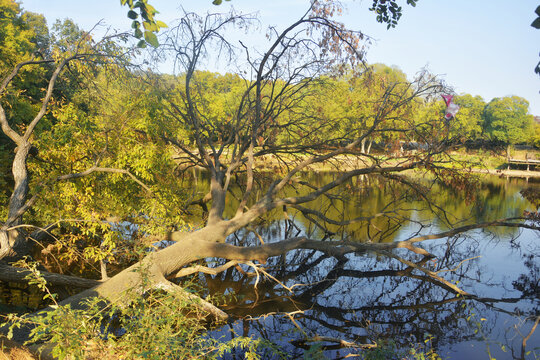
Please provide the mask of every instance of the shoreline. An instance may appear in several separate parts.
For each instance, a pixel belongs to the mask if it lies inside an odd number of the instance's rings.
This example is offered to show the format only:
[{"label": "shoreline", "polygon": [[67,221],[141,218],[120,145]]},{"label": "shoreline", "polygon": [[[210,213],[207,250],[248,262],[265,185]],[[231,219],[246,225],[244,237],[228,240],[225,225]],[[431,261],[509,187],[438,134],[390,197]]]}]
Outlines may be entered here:
[{"label": "shoreline", "polygon": [[[305,171],[325,172],[326,171],[346,171],[350,169],[354,169],[361,168],[362,166],[357,159],[352,159],[345,156],[337,156],[335,158],[318,163],[308,165],[304,170]],[[540,171],[509,169],[497,169],[475,168],[471,168],[467,170],[472,173],[511,178],[521,178],[525,179],[534,178],[540,178]],[[255,160],[255,167],[263,171],[280,171],[283,164],[270,156],[266,155]],[[288,165],[291,165],[295,162],[293,161]]]},{"label": "shoreline", "polygon": [[481,174],[491,175],[495,175],[501,177],[523,178],[527,179],[532,178],[540,178],[540,171],[513,170],[493,169],[481,169],[475,168],[470,171]]}]

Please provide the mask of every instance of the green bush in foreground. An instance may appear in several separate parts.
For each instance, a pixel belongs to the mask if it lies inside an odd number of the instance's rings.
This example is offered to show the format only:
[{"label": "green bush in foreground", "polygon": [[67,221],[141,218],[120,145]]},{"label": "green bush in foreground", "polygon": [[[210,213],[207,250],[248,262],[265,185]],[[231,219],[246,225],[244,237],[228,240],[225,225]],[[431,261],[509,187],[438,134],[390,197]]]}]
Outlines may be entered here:
[{"label": "green bush in foreground", "polygon": [[208,359],[220,358],[228,352],[241,349],[246,359],[259,359],[258,351],[263,347],[268,350],[278,354],[273,345],[263,340],[233,335],[231,340],[227,340],[224,335],[221,339],[210,338],[207,333],[205,314],[200,311],[196,300],[188,299],[182,292],[156,290],[144,291],[146,282],[143,268],[139,270],[143,280],[140,288],[134,288],[124,294],[122,300],[113,305],[100,298],[92,298],[87,300],[83,309],[73,309],[69,305],[59,306],[56,302],[55,296],[49,291],[44,280],[35,264],[23,262],[18,263],[32,272],[27,277],[29,284],[37,285],[54,304],[51,311],[19,316],[13,314],[8,316],[9,332],[8,337],[12,336],[15,327],[30,326],[31,330],[29,343],[44,343],[52,347],[51,354],[60,359]]},{"label": "green bush in foreground", "polygon": [[33,326],[30,342],[45,342],[53,345],[52,355],[61,359],[86,359],[91,358],[114,359],[212,359],[220,357],[236,348],[242,349],[246,359],[259,359],[257,349],[269,346],[265,341],[244,337],[235,337],[231,340],[215,339],[209,337],[204,326],[204,318],[193,302],[176,293],[153,291],[141,296],[134,292],[126,295],[125,303],[130,306],[104,305],[104,300],[94,299],[87,301],[85,310],[73,309],[69,306],[58,306],[41,316],[37,315],[12,317],[12,327],[29,324]]}]

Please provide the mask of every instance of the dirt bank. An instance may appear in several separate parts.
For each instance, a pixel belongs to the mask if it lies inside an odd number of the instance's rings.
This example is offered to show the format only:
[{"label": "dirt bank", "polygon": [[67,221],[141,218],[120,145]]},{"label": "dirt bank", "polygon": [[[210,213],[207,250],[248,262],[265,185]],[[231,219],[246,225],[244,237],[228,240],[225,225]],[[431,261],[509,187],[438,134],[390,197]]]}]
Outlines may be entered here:
[{"label": "dirt bank", "polygon": [[540,178],[540,171],[513,170],[498,170],[478,169],[472,169],[473,172],[505,177],[526,178],[526,179],[531,178]]}]

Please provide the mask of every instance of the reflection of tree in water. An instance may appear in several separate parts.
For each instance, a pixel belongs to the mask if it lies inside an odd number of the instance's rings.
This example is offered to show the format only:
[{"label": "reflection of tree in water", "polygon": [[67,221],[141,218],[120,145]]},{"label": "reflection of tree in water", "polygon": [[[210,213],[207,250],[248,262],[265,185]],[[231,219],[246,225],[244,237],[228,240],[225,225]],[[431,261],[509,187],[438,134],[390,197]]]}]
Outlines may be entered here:
[{"label": "reflection of tree in water", "polygon": [[[478,338],[477,328],[481,318],[471,314],[482,314],[481,326],[483,333],[488,335],[495,329],[499,314],[497,306],[506,302],[513,304],[519,302],[520,298],[484,299],[480,298],[464,300],[443,285],[426,276],[418,275],[412,268],[405,268],[393,260],[372,256],[349,256],[343,259],[334,259],[317,252],[294,252],[285,259],[274,259],[267,267],[273,275],[289,287],[295,282],[306,284],[295,288],[292,295],[271,280],[258,283],[257,291],[252,288],[253,278],[235,271],[228,271],[216,281],[206,278],[211,291],[224,293],[233,290],[237,295],[237,303],[225,306],[227,312],[234,314],[241,319],[234,325],[245,335],[251,334],[279,342],[287,347],[287,351],[301,354],[303,350],[290,348],[288,342],[300,348],[306,346],[305,339],[319,337],[338,339],[359,343],[365,343],[375,340],[392,339],[405,348],[412,343],[422,342],[427,334],[433,335],[435,348]],[[425,258],[418,262],[425,266],[431,262],[435,270],[457,268],[451,278],[466,285],[483,280],[474,260],[464,263],[457,267],[464,258],[474,256],[474,250],[466,245],[468,239],[460,239],[439,247],[442,253],[437,264]],[[479,278],[469,278],[470,274],[477,274]],[[523,293],[521,298],[527,299],[528,295]]]},{"label": "reflection of tree in water", "polygon": [[[211,293],[235,294],[235,301],[225,306],[225,311],[240,318],[233,326],[242,335],[252,334],[282,344],[292,356],[299,356],[309,345],[308,339],[323,340],[328,347],[340,347],[340,343],[332,343],[332,339],[362,344],[389,338],[401,346],[408,347],[412,343],[422,343],[426,335],[432,335],[434,349],[447,348],[452,344],[491,338],[501,332],[500,325],[518,313],[538,314],[538,306],[530,306],[538,297],[538,267],[535,257],[524,257],[526,267],[530,268],[530,273],[521,275],[513,282],[514,288],[505,292],[505,285],[491,278],[491,273],[475,258],[482,255],[480,243],[494,236],[490,231],[476,233],[473,237],[458,236],[429,243],[422,244],[435,258],[419,256],[409,260],[442,276],[450,283],[459,283],[461,288],[476,296],[459,296],[444,283],[396,260],[377,253],[350,254],[342,257],[332,257],[317,251],[295,251],[271,259],[265,266],[266,270],[286,286],[293,288],[291,293],[271,279],[259,280],[254,290],[254,270],[244,266],[240,272],[232,268],[214,278],[208,274],[202,278]],[[371,181],[369,192],[356,184],[360,190],[331,195],[314,210],[324,213],[331,220],[338,214],[352,211],[351,198],[361,201],[363,205],[385,208],[384,203],[401,206],[405,215],[400,218],[399,228],[407,230],[404,224],[420,219],[419,213],[426,214],[431,210],[431,221],[443,219],[435,213],[441,208],[449,209],[456,219],[476,221],[470,217],[481,207],[489,208],[501,217],[528,207],[527,201],[510,200],[511,206],[494,206],[497,195],[504,196],[504,184],[491,184],[481,188],[477,197],[482,201],[480,206],[452,204],[457,202],[452,194],[445,194],[442,185],[436,195],[442,206],[411,206],[413,193],[399,193],[399,184],[390,184],[385,178]],[[307,234],[320,236],[331,242],[329,235],[309,227],[309,212],[307,217],[290,215],[289,220],[275,220],[266,227],[262,226],[234,235],[238,243],[257,243],[261,237],[266,242]],[[358,221],[354,222],[351,233],[347,232],[348,226],[338,225],[343,229],[340,238],[367,239]],[[486,297],[474,291],[483,287],[501,288],[500,298]],[[340,349],[341,354],[356,351]],[[393,240],[399,232],[395,232],[388,240]],[[508,234],[514,236],[515,231],[511,228]]]},{"label": "reflection of tree in water", "polygon": [[[409,237],[411,229],[417,230],[431,225],[445,231],[456,226],[517,216],[521,216],[524,210],[533,210],[531,203],[518,193],[522,186],[519,182],[491,177],[477,182],[473,198],[463,200],[463,194],[451,187],[429,178],[422,181],[416,178],[416,174],[412,173],[407,176],[379,176],[375,175],[358,177],[351,179],[341,186],[325,194],[315,202],[310,202],[301,206],[290,206],[286,209],[288,214],[307,235],[321,238],[327,235],[349,240],[378,242],[393,241],[402,233]],[[312,172],[302,174],[301,178],[283,190],[283,197],[301,196],[339,177],[340,172]],[[230,192],[237,195],[227,198],[226,216],[232,217],[241,197],[241,190],[245,185],[245,177],[236,177]],[[207,188],[209,181],[207,174],[194,172],[192,177],[186,175],[186,187],[193,188],[196,193],[202,193]],[[262,172],[255,180],[255,185],[262,189],[269,187],[271,178]],[[274,210],[263,218],[267,224],[283,218],[283,211]],[[498,235],[513,236],[518,231],[514,228],[503,227],[496,230]],[[196,213],[191,221],[195,222],[201,215]]]},{"label": "reflection of tree in water", "polygon": [[[413,236],[412,231],[422,231],[430,227],[443,230],[451,229],[457,226],[517,216],[521,216],[525,210],[531,209],[530,203],[519,195],[519,188],[517,184],[506,182],[502,179],[492,178],[478,183],[473,199],[462,199],[462,195],[454,189],[431,179],[427,179],[419,185],[412,186],[407,177],[395,176],[366,176],[349,181],[320,199],[305,206],[292,206],[289,214],[308,236],[318,236],[333,235],[338,238],[356,241],[390,242],[403,237]],[[310,174],[308,181],[315,186],[329,181],[338,174],[331,173]],[[493,229],[501,236],[512,236],[518,233],[516,228],[503,228]],[[285,196],[291,196],[300,194],[307,190],[298,185],[285,190]]]},{"label": "reflection of tree in water", "polygon": [[515,289],[523,293],[523,295],[529,297],[533,297],[540,300],[540,267],[536,260],[537,260],[539,255],[531,254],[524,254],[523,257],[525,266],[529,269],[529,273],[520,275],[518,279],[512,283]]}]

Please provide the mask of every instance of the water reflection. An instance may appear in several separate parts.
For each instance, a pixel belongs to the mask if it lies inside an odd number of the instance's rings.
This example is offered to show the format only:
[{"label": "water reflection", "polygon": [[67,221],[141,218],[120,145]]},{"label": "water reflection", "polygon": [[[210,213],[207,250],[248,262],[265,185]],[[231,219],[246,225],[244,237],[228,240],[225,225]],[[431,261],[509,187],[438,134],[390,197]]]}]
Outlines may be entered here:
[{"label": "water reflection", "polygon": [[[233,336],[230,327],[239,335],[263,338],[280,345],[291,359],[302,358],[314,343],[309,340],[318,340],[328,358],[335,359],[363,351],[355,348],[343,348],[343,340],[360,345],[393,341],[399,348],[408,348],[430,337],[432,346],[443,358],[466,359],[487,358],[487,353],[496,358],[534,358],[540,354],[534,348],[540,344],[540,331],[533,332],[522,349],[523,342],[540,313],[540,242],[535,232],[513,228],[486,228],[450,238],[424,242],[420,245],[436,257],[427,258],[409,253],[404,249],[393,252],[435,273],[474,296],[460,297],[444,283],[396,260],[377,253],[358,253],[335,258],[316,251],[293,251],[283,256],[271,258],[265,266],[266,271],[285,286],[260,274],[259,282],[253,269],[245,264],[216,275],[200,274],[195,277],[211,295],[227,294],[223,309],[235,318],[234,322],[214,332],[214,336]],[[259,244],[304,235],[324,241],[343,240],[365,242],[389,242],[406,239],[418,234],[433,233],[461,225],[522,215],[523,211],[535,211],[536,207],[519,194],[524,187],[540,189],[539,185],[496,178],[483,178],[472,198],[464,199],[459,193],[428,178],[415,189],[405,185],[406,178],[363,177],[352,180],[328,194],[319,201],[301,208],[278,209],[268,214],[256,225],[232,235],[229,241],[240,245]],[[303,174],[314,187],[326,183],[336,174]],[[197,193],[207,189],[204,174],[198,174],[198,182],[186,178]],[[301,194],[307,188],[299,182],[285,189],[283,196]],[[204,211],[197,207],[190,209],[193,222],[204,221]],[[227,198],[230,209],[236,209],[239,196]],[[257,179],[261,189],[268,186],[268,180],[263,176]],[[215,259],[206,261],[211,266],[225,264],[224,260]],[[270,350],[263,358],[273,358]]]},{"label": "water reflection", "polygon": [[[259,280],[255,289],[254,270],[244,265],[240,270],[232,268],[217,276],[199,275],[199,279],[211,294],[234,294],[234,301],[229,301],[222,308],[237,319],[231,326],[237,334],[265,338],[283,347],[291,358],[301,358],[311,344],[308,339],[317,339],[326,348],[325,355],[332,358],[358,353],[358,349],[341,347],[338,340],[361,344],[391,340],[404,349],[432,337],[432,346],[444,358],[474,359],[487,357],[487,353],[498,358],[528,358],[521,349],[522,342],[540,312],[538,237],[533,231],[506,228],[479,230],[463,235],[421,244],[436,258],[412,257],[401,250],[395,252],[475,295],[464,299],[443,283],[396,260],[373,253],[351,254],[337,259],[316,251],[296,251],[271,259],[264,269],[287,287],[294,287],[292,293],[269,278]],[[535,210],[519,193],[524,183],[486,178],[480,185],[473,199],[461,199],[458,194],[440,184],[428,182],[430,198],[397,182],[382,178],[364,178],[350,182],[304,212],[294,209],[273,212],[265,220],[265,225],[235,234],[230,240],[239,244],[258,243],[260,237],[266,242],[303,234],[329,241],[336,239],[383,242],[407,239],[413,234],[445,230],[452,226],[521,215],[526,210]],[[540,335],[535,331],[528,340],[528,351],[540,342]],[[300,187],[290,187],[286,192],[298,192]],[[333,174],[319,174],[310,176],[329,177]]]}]

